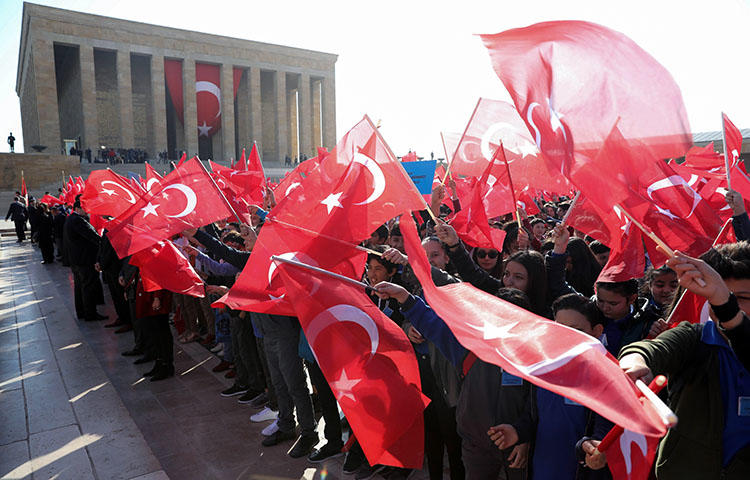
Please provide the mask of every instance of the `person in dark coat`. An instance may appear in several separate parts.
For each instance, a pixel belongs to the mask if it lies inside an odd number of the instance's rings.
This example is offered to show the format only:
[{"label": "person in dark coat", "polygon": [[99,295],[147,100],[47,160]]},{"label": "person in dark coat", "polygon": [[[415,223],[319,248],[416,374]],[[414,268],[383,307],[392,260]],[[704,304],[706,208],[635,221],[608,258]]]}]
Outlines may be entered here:
[{"label": "person in dark coat", "polygon": [[144,334],[149,337],[149,342],[152,346],[155,363],[153,369],[143,374],[150,377],[152,381],[161,381],[174,375],[173,348],[173,340],[169,324],[169,314],[171,309],[172,293],[166,290],[158,290],[150,292],[145,291],[140,276],[138,276],[136,288],[136,316],[143,321],[143,325],[145,330]]},{"label": "person in dark coat", "polygon": [[64,244],[74,277],[75,305],[78,318],[88,321],[102,320],[108,317],[99,314],[96,309],[99,293],[102,289],[99,277],[94,267],[99,246],[100,238],[93,226],[90,224],[84,211],[81,207],[79,194],[73,206],[73,211],[66,221],[64,228]]},{"label": "person in dark coat", "polygon": [[16,196],[10,206],[5,218],[6,222],[9,218],[14,222],[17,238],[17,242],[21,242],[25,240],[26,221],[28,216],[28,212],[26,206],[21,202],[20,198]]},{"label": "person in dark coat", "polygon": [[96,270],[102,273],[103,278],[109,289],[117,315],[117,318],[111,323],[104,326],[108,328],[119,327],[114,333],[123,333],[132,330],[130,313],[127,301],[125,297],[125,291],[118,281],[119,276],[122,268],[122,263],[111,244],[105,230],[102,236],[97,255],[97,262],[95,265]]},{"label": "person in dark coat", "polygon": [[50,264],[54,262],[54,242],[53,238],[54,230],[52,216],[47,205],[43,203],[40,203],[38,209],[39,211],[37,223],[38,231],[38,241],[43,259],[42,264]]},{"label": "person in dark coat", "polygon": [[59,205],[53,208],[53,226],[54,238],[57,251],[57,260],[62,261],[63,266],[70,266],[64,248],[63,239],[64,227],[67,216],[62,205]]},{"label": "person in dark coat", "polygon": [[28,215],[28,219],[30,227],[30,236],[32,244],[37,243],[39,217],[41,210],[37,203],[33,197],[29,197],[29,201],[27,209]]}]

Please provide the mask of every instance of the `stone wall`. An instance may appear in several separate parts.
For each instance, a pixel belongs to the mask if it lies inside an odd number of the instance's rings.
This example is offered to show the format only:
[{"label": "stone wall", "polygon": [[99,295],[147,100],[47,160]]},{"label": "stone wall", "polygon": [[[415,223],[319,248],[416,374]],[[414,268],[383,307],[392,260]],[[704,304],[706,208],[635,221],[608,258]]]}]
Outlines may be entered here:
[{"label": "stone wall", "polygon": [[116,56],[114,52],[95,49],[94,54],[97,115],[99,143],[108,147],[120,147],[120,133],[119,98],[117,87],[116,64]]},{"label": "stone wall", "polygon": [[25,181],[30,194],[34,196],[39,196],[47,189],[51,190],[55,185],[60,186],[64,170],[66,180],[69,175],[75,177],[80,174],[80,167],[79,158],[62,155],[46,154],[18,154],[0,153],[0,191],[8,191],[13,192],[20,189],[21,181],[21,171],[23,170]]},{"label": "stone wall", "polygon": [[28,69],[22,89],[20,100],[24,146],[24,151],[28,152],[32,151],[31,145],[38,145],[40,140],[35,78],[33,61],[28,61]]},{"label": "stone wall", "polygon": [[133,133],[134,143],[133,148],[138,148],[146,150],[153,158],[155,154],[153,147],[153,118],[150,61],[149,57],[134,55],[131,58],[131,75],[133,110]]},{"label": "stone wall", "polygon": [[277,157],[275,120],[277,118],[276,107],[276,91],[275,72],[260,71],[261,117],[263,121],[262,128],[262,158],[268,158],[277,159],[283,163],[284,159]]},{"label": "stone wall", "polygon": [[60,132],[62,139],[76,139],[83,136],[82,92],[81,87],[81,73],[78,47],[54,45],[55,72],[58,101]]}]

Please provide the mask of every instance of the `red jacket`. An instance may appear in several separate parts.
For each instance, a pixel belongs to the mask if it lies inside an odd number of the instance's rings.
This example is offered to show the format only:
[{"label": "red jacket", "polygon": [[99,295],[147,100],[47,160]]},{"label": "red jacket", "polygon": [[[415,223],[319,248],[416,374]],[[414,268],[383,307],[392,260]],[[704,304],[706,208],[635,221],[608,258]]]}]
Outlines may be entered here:
[{"label": "red jacket", "polygon": [[[168,315],[171,310],[172,293],[167,290],[158,290],[151,292],[145,292],[142,282],[139,276],[136,291],[136,314],[137,318],[143,318],[158,315]],[[155,298],[160,299],[160,307],[157,311],[153,309],[153,303]]]}]

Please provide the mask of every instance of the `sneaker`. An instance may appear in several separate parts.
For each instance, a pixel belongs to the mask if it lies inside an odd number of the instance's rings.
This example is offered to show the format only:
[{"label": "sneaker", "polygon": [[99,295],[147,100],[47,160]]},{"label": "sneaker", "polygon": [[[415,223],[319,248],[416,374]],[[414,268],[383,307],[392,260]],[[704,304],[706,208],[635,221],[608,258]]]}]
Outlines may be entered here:
[{"label": "sneaker", "polygon": [[216,353],[222,350],[224,347],[222,343],[217,343],[210,351],[214,353]]},{"label": "sneaker", "polygon": [[337,457],[343,454],[342,449],[342,443],[334,444],[329,442],[322,447],[313,450],[308,457],[308,461],[312,463],[319,463],[331,458]]},{"label": "sneaker", "polygon": [[278,428],[278,424],[277,420],[273,420],[275,421],[263,429],[261,433],[265,436],[269,436],[273,434],[279,430]]},{"label": "sneaker", "polygon": [[231,397],[244,394],[248,391],[248,387],[242,387],[234,383],[231,387],[221,392],[220,395],[223,397]]},{"label": "sneaker", "polygon": [[249,405],[253,408],[255,408],[260,409],[264,407],[269,403],[268,396],[266,392],[262,392],[262,393],[252,400]]},{"label": "sneaker", "polygon": [[262,445],[267,447],[277,445],[285,441],[290,440],[297,438],[295,431],[293,429],[286,432],[279,430],[274,433],[270,435],[265,437],[262,442]]},{"label": "sneaker", "polygon": [[310,435],[301,435],[296,441],[292,447],[288,452],[288,455],[292,458],[300,458],[304,456],[308,456],[312,450],[314,446],[319,442],[318,434],[314,433]]},{"label": "sneaker", "polygon": [[249,404],[262,393],[262,392],[251,390],[249,390],[238,399],[238,403],[243,404]]},{"label": "sneaker", "polygon": [[272,420],[276,420],[278,417],[278,412],[270,409],[266,406],[264,409],[250,417],[251,422],[257,423]]},{"label": "sneaker", "polygon": [[365,462],[365,456],[360,452],[352,450],[347,452],[343,467],[343,472],[347,474],[352,474],[356,472]]}]

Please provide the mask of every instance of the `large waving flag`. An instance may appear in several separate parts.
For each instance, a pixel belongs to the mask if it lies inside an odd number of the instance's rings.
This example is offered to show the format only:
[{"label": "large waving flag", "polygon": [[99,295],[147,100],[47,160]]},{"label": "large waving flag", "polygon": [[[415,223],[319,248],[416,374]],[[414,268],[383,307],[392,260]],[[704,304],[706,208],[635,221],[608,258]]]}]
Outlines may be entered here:
[{"label": "large waving flag", "polygon": [[112,216],[117,217],[134,205],[140,197],[142,191],[135,191],[128,180],[109,169],[103,170],[93,170],[87,180],[81,198],[81,204],[85,211],[91,214]]},{"label": "large waving flag", "polygon": [[139,267],[144,286],[144,290],[148,292],[163,289],[177,293],[203,298],[205,294],[203,281],[186,258],[180,252],[170,240],[164,240],[134,254],[129,261],[133,265]]},{"label": "large waving flag", "polygon": [[294,309],[322,371],[347,418],[370,464],[382,464],[410,468],[421,468],[423,464],[424,427],[423,411],[429,400],[421,394],[419,372],[413,349],[403,330],[378,309],[361,288],[331,277],[285,263],[278,263],[277,268],[289,293],[294,299]]},{"label": "large waving flag", "polygon": [[665,427],[657,413],[640,402],[637,388],[622,371],[616,361],[598,340],[578,331],[545,319],[465,283],[436,287],[431,279],[430,268],[413,222],[401,222],[401,229],[410,263],[423,288],[428,303],[445,322],[462,345],[486,362],[492,363],[543,388],[585,405],[608,419],[637,433],[664,436]]},{"label": "large waving flag", "polygon": [[113,247],[121,258],[137,252],[187,229],[200,227],[214,221],[230,217],[233,213],[208,173],[197,158],[193,158],[164,177],[158,187],[144,194],[127,210],[109,223],[109,236]]}]

